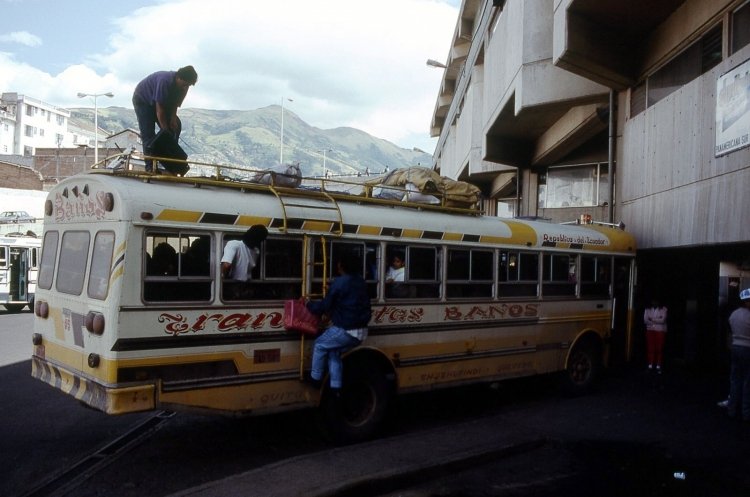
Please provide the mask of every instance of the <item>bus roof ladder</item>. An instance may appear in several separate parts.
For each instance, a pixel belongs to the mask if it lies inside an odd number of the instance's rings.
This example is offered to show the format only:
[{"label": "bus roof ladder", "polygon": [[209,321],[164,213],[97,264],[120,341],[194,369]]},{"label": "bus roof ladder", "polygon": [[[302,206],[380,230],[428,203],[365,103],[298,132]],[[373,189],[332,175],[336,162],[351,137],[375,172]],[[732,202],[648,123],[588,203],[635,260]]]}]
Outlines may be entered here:
[{"label": "bus roof ladder", "polygon": [[[291,188],[285,188],[268,185],[269,190],[276,196],[280,203],[283,215],[283,222],[282,231],[287,233],[288,227],[288,222],[287,207],[299,207],[309,209],[329,210],[334,211],[337,219],[333,224],[338,224],[338,228],[332,232],[339,237],[344,233],[343,224],[343,216],[338,202],[326,190],[316,191],[302,190]],[[324,200],[328,205],[316,205],[305,203],[303,204],[293,201],[298,198],[311,198]]]}]

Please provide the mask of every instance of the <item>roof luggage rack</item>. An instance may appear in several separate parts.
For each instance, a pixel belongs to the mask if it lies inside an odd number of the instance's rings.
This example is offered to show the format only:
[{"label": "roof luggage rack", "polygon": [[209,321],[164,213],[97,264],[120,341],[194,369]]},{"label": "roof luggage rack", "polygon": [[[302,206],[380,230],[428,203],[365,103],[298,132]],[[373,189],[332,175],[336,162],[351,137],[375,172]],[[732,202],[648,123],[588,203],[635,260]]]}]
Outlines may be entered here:
[{"label": "roof luggage rack", "polygon": [[[173,162],[188,165],[187,161],[148,156],[131,151],[109,156],[93,166],[90,172],[137,179],[147,183],[156,182],[167,182],[193,185],[195,187],[209,186],[247,191],[267,192],[276,196],[285,212],[288,207],[303,207],[296,202],[300,199],[315,199],[323,201],[325,206],[304,204],[304,208],[315,208],[338,211],[338,232],[343,234],[343,222],[338,202],[343,201],[463,214],[476,216],[481,214],[478,201],[464,206],[445,205],[450,203],[446,196],[438,192],[430,192],[429,196],[438,200],[438,203],[422,203],[413,199],[427,196],[406,189],[374,182],[299,176],[299,186],[284,186],[287,175],[276,171],[251,169],[231,166],[191,161],[189,171],[183,176],[164,171],[146,172],[144,166],[145,159],[153,160],[155,165],[159,162]],[[379,196],[375,193],[385,192],[390,194]],[[262,182],[255,178],[263,178]]]}]

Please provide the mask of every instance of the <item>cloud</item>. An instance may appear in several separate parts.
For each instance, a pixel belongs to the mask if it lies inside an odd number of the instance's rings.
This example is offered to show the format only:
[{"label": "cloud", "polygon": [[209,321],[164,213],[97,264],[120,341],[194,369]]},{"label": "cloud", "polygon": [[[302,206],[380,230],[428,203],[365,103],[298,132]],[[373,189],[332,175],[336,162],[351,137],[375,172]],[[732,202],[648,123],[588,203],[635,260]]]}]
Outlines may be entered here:
[{"label": "cloud", "polygon": [[6,67],[14,59],[0,55],[0,86],[48,100],[67,95],[54,103],[63,106],[81,106],[74,97],[78,91],[89,93],[112,91],[117,96],[106,103],[128,107],[135,84],[151,72],[192,64],[199,73],[198,84],[191,89],[184,106],[198,108],[244,110],[280,104],[282,98],[294,99],[284,107],[314,126],[322,128],[352,126],[405,147],[430,148],[429,126],[442,72],[425,66],[427,58],[444,59],[448,52],[457,16],[456,0],[382,0],[370,3],[347,0],[287,0],[274,2],[215,0],[166,0],[129,12],[127,17],[110,20],[106,48],[55,75],[38,74],[35,82],[33,68],[25,68],[24,75],[3,80]]},{"label": "cloud", "polygon": [[42,45],[42,39],[37,36],[25,31],[17,31],[0,35],[0,43],[15,43],[30,47],[34,47]]}]

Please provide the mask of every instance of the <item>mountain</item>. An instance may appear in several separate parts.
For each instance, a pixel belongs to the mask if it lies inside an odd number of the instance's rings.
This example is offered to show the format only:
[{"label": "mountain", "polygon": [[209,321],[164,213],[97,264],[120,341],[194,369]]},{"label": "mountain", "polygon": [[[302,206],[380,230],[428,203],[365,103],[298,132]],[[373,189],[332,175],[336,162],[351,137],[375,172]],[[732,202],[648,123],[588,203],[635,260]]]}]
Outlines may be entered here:
[{"label": "mountain", "polygon": [[[324,165],[331,175],[349,175],[367,172],[378,174],[386,170],[417,165],[431,167],[432,155],[418,149],[405,149],[385,140],[374,137],[360,130],[347,127],[321,129],[309,125],[288,109],[284,109],[284,163],[299,163],[303,176],[319,176],[324,174]],[[181,108],[179,115],[183,124],[181,142],[191,161],[239,166],[255,169],[265,169],[279,165],[281,120],[281,106],[274,105],[250,111],[234,111]],[[133,109],[118,107],[99,108],[98,122],[101,129],[113,134],[128,128],[139,130]],[[71,119],[91,128],[94,109],[71,108]]]}]

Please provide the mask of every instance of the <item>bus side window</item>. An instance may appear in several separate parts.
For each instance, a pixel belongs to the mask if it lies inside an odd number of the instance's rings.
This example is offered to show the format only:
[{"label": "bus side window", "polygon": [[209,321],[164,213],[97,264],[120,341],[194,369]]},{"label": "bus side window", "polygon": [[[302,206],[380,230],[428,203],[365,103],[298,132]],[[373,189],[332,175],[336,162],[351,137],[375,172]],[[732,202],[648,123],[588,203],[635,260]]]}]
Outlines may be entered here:
[{"label": "bus side window", "polygon": [[535,297],[538,293],[539,254],[534,252],[523,252],[508,250],[500,250],[498,257],[498,280],[499,284],[498,293],[498,297],[517,297],[522,296]]},{"label": "bus side window", "polygon": [[446,289],[448,298],[463,298],[492,297],[493,285],[493,252],[485,250],[467,249],[449,249],[448,252]]},{"label": "bus side window", "polygon": [[[376,276],[368,267],[368,262],[372,262],[373,256],[377,257],[377,248],[376,244],[360,242],[327,242],[326,263],[326,275],[328,283],[338,275],[335,265],[339,257],[343,256],[353,259],[353,264],[359,268],[359,273],[367,281],[368,294],[371,299],[377,298],[377,283]],[[312,295],[323,295],[322,285],[323,267],[323,248],[320,242],[316,241],[313,245],[313,255],[315,263],[313,267],[313,278],[311,289]]]},{"label": "bus side window", "polygon": [[545,254],[543,260],[543,285],[542,292],[544,296],[570,296],[575,295],[576,283],[577,283],[576,258],[576,254]]},{"label": "bus side window", "polygon": [[0,268],[4,269],[7,268],[8,262],[7,249],[8,248],[4,246],[0,246]]},{"label": "bus side window", "polygon": [[209,276],[211,267],[211,238],[207,235],[200,235],[202,236],[188,237],[185,241],[190,243],[180,255],[181,259],[180,264],[181,270],[181,274],[185,276]]},{"label": "bus side window", "polygon": [[438,279],[439,269],[439,259],[437,249],[433,247],[409,246],[407,255],[406,266],[406,279],[414,288],[414,298],[436,298],[440,296],[440,284]]},{"label": "bus side window", "polygon": [[38,269],[38,252],[39,248],[33,247],[30,251],[31,255],[30,266],[33,269]]},{"label": "bus side window", "polygon": [[257,290],[253,298],[264,299],[295,299],[301,297],[302,259],[302,239],[287,239],[267,238],[264,243],[259,264],[262,268],[259,281],[251,280],[249,285],[257,285]]},{"label": "bus side window", "polygon": [[581,255],[581,297],[597,297],[608,298],[609,296],[611,278],[610,278],[612,259],[607,256],[595,256]]},{"label": "bus side window", "polygon": [[385,271],[385,275],[384,279],[385,285],[385,298],[407,298],[412,296],[415,292],[415,288],[409,284],[406,271],[407,249],[406,245],[396,244],[388,244],[386,248]]},{"label": "bus side window", "polygon": [[210,262],[211,258],[211,235],[186,232],[148,232],[145,240],[143,297],[145,301],[159,302],[188,301],[210,301],[212,297],[212,285]]},{"label": "bus side window", "polygon": [[105,300],[108,294],[110,271],[115,238],[114,232],[108,231],[104,232],[98,232],[95,237],[93,252],[89,273],[89,279],[87,291],[89,297],[101,300]]}]

